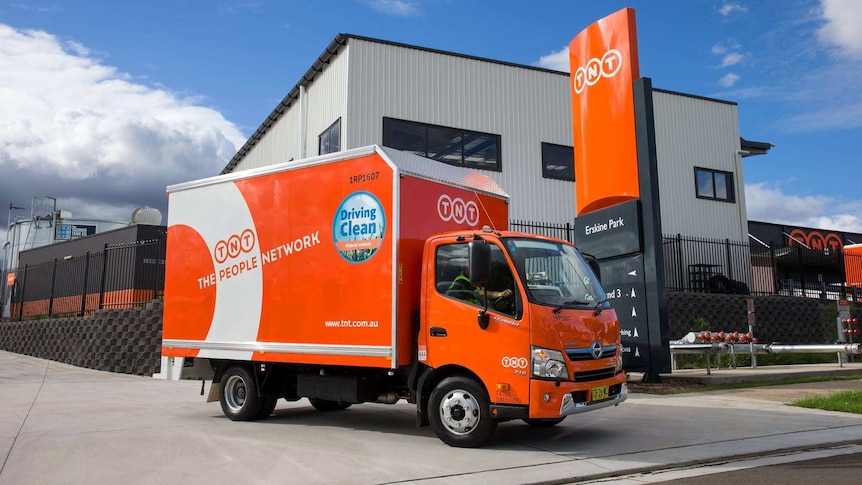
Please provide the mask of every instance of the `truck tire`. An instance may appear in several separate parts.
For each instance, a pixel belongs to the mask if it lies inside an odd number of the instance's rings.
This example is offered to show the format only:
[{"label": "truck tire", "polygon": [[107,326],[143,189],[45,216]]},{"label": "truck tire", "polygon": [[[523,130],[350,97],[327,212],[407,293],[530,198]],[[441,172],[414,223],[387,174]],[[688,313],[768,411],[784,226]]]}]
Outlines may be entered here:
[{"label": "truck tire", "polygon": [[272,414],[276,406],[278,399],[276,396],[268,396],[264,395],[266,396],[262,396],[262,403],[260,411],[255,419],[264,419]]},{"label": "truck tire", "polygon": [[457,376],[447,378],[440,382],[431,393],[429,401],[428,417],[436,435],[447,444],[454,447],[479,447],[488,442],[496,430],[497,422],[490,416],[490,401],[484,388],[473,379]]},{"label": "truck tire", "polygon": [[264,409],[264,398],[259,396],[257,386],[253,376],[245,366],[231,366],[222,375],[219,395],[221,407],[225,415],[233,421],[249,421],[259,419]]},{"label": "truck tire", "polygon": [[332,411],[344,410],[351,406],[351,403],[313,398],[309,398],[310,403],[316,410],[325,412]]},{"label": "truck tire", "polygon": [[541,428],[545,428],[552,427],[562,422],[566,417],[562,417],[560,418],[526,418],[522,420],[531,427]]}]

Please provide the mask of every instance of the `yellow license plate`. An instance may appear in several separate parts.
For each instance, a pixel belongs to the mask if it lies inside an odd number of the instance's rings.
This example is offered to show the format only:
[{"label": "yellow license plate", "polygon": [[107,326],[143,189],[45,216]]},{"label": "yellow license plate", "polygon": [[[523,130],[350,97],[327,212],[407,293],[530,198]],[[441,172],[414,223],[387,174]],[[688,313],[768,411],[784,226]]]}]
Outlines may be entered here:
[{"label": "yellow license plate", "polygon": [[609,386],[601,386],[592,389],[591,394],[591,401],[597,401],[607,399],[609,396]]}]

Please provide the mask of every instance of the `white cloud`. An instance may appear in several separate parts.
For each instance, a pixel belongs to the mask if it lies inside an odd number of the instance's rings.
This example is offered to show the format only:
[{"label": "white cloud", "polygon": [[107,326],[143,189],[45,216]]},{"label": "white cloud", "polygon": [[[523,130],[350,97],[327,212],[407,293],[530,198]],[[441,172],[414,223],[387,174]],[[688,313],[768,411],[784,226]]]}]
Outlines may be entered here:
[{"label": "white cloud", "polygon": [[740,79],[740,76],[734,73],[727,73],[719,79],[718,83],[722,86],[728,88],[734,86],[736,82]]},{"label": "white cloud", "polygon": [[721,67],[727,67],[735,65],[742,61],[745,57],[745,55],[737,52],[732,52],[727,54],[723,57]]},{"label": "white cloud", "polygon": [[862,201],[845,201],[835,197],[825,196],[799,196],[785,194],[778,185],[758,184],[745,184],[745,194],[748,218],[750,220],[857,233],[862,232]]},{"label": "white cloud", "polygon": [[857,0],[821,0],[823,18],[826,22],[818,31],[819,40],[828,45],[837,46],[841,55],[854,58],[862,58],[862,4]]},{"label": "white cloud", "polygon": [[534,66],[543,67],[546,69],[552,69],[556,71],[569,72],[572,70],[569,66],[569,45],[559,50],[543,56],[539,58],[539,60],[533,63]]},{"label": "white cloud", "polygon": [[740,62],[746,57],[746,54],[739,52],[741,45],[733,39],[729,39],[726,43],[723,42],[717,43],[711,47],[711,54],[722,57],[721,67],[722,68],[738,64]]},{"label": "white cloud", "polygon": [[725,17],[729,16],[732,12],[739,12],[744,13],[748,11],[748,8],[742,5],[735,3],[725,3],[719,8],[718,12]]},{"label": "white cloud", "polygon": [[540,67],[565,72],[570,72],[569,50],[567,46],[558,51],[554,51],[547,55],[540,57],[539,61],[535,62],[534,65]]},{"label": "white cloud", "polygon": [[367,0],[365,3],[372,8],[384,14],[399,17],[412,17],[421,15],[421,11],[418,5],[414,2],[399,0]]},{"label": "white cloud", "polygon": [[86,46],[73,42],[64,42],[44,31],[20,30],[0,24],[0,174],[0,191],[4,198],[0,203],[27,204],[34,197],[52,196],[58,198],[58,208],[70,211],[77,217],[85,217],[127,220],[133,209],[141,204],[162,208],[166,205],[165,185],[217,174],[246,139],[241,132],[217,111],[200,105],[198,100],[133,82],[131,77],[91,57]]}]

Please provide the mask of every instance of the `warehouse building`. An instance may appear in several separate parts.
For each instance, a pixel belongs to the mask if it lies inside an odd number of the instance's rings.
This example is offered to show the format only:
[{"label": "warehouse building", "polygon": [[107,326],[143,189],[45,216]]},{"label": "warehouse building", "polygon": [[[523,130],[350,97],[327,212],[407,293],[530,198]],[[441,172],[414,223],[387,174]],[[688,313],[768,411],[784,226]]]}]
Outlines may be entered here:
[{"label": "warehouse building", "polygon": [[[570,81],[568,73],[339,33],[223,170],[223,174],[374,144],[378,144],[412,152],[441,162],[480,171],[498,182],[511,196],[510,219],[543,224],[571,224],[576,214]],[[743,157],[767,153],[771,144],[743,140],[739,133],[737,103],[654,89],[654,111],[663,233],[746,241],[747,230],[742,163]]]}]

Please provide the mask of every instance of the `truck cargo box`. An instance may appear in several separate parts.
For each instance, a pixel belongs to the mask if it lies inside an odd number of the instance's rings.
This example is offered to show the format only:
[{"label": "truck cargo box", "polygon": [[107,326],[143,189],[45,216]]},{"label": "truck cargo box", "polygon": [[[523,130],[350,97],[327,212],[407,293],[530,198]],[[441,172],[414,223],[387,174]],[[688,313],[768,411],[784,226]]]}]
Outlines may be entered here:
[{"label": "truck cargo box", "polygon": [[485,224],[499,230],[507,230],[508,196],[490,177],[389,148],[372,146],[304,160],[263,167],[171,186],[167,190],[169,196],[163,346],[164,356],[394,368],[411,363],[415,358],[417,317],[420,304],[421,255],[426,237],[438,232],[482,228]]}]

